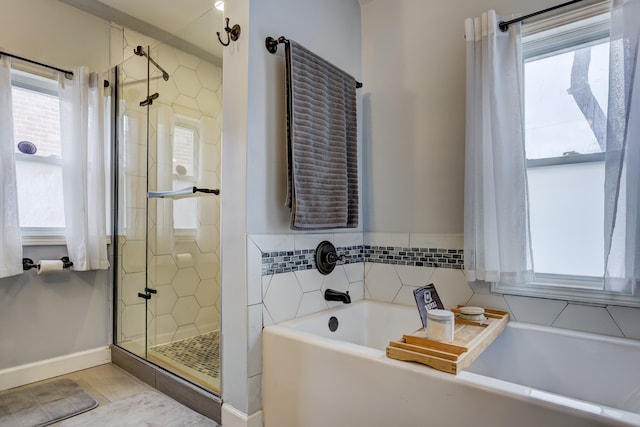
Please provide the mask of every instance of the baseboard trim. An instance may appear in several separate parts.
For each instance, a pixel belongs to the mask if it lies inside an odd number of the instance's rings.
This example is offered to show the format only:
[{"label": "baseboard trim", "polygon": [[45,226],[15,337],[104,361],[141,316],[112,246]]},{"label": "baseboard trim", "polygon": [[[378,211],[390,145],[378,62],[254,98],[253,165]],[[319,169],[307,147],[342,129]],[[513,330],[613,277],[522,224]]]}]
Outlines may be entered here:
[{"label": "baseboard trim", "polygon": [[54,358],[13,367],[0,370],[0,390],[4,390],[35,382],[104,364],[111,362],[111,351],[109,346],[105,346]]},{"label": "baseboard trim", "polygon": [[262,411],[258,411],[250,415],[248,415],[227,403],[223,403],[222,408],[222,425],[225,427],[262,427],[263,423],[262,416]]}]

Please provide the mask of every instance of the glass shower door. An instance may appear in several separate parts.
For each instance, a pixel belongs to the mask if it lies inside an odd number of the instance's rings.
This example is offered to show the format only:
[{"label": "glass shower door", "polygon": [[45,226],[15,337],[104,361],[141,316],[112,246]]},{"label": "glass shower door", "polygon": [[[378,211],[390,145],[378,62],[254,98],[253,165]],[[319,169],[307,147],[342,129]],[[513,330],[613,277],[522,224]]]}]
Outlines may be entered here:
[{"label": "glass shower door", "polygon": [[116,343],[127,350],[141,357],[146,357],[147,339],[147,302],[145,289],[147,285],[147,231],[146,227],[147,215],[147,141],[148,137],[147,118],[147,107],[139,104],[146,99],[147,89],[147,63],[134,55],[116,68],[117,77],[116,134],[116,148],[115,152],[116,166],[117,221],[118,257],[116,275],[117,288],[116,321]]},{"label": "glass shower door", "polygon": [[[158,292],[149,300],[148,359],[167,368],[208,389],[218,391],[220,387],[219,374],[219,253],[220,200],[218,195],[206,191],[178,197],[152,198],[148,199],[148,240],[149,244],[148,287]],[[149,191],[176,191],[196,188],[208,190],[219,189],[220,150],[221,68],[194,56],[187,56],[168,44],[161,44],[151,49],[152,57],[164,67],[173,70],[169,80],[155,79],[158,95],[149,111],[149,158],[148,179]]]},{"label": "glass shower door", "polygon": [[[220,214],[220,197],[212,192],[193,192],[179,196],[147,197],[148,193],[168,192],[194,189],[215,190],[219,188],[221,124],[221,67],[180,51],[169,45],[160,44],[143,48],[153,62],[134,56],[121,67],[119,114],[118,161],[122,163],[122,170],[118,175],[118,186],[122,191],[118,198],[118,215],[123,219],[117,228],[122,250],[118,275],[118,345],[211,391],[220,392],[219,338],[220,299],[219,270],[220,248],[219,240]],[[140,68],[148,70],[148,76],[138,81]],[[133,269],[127,264],[136,262]]]}]

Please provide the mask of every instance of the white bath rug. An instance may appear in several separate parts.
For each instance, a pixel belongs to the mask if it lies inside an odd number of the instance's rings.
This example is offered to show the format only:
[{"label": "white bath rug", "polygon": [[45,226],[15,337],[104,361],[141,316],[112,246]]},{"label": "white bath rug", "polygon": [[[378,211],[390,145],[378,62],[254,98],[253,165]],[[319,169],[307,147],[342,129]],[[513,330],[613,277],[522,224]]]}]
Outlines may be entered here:
[{"label": "white bath rug", "polygon": [[87,413],[77,416],[62,423],[59,427],[92,427],[105,426],[136,427],[142,426],[153,427],[220,427],[216,422],[192,410],[159,392],[147,391],[132,396],[128,398],[114,402]]}]

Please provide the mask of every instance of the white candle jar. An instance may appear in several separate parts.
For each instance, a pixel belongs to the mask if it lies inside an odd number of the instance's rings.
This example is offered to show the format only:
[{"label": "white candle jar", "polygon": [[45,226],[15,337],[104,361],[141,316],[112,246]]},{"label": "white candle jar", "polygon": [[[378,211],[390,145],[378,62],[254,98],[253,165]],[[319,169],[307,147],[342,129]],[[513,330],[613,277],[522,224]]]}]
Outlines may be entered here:
[{"label": "white candle jar", "polygon": [[452,342],[454,338],[454,313],[448,310],[435,309],[427,311],[427,323],[426,332],[427,338],[434,341],[447,342]]}]

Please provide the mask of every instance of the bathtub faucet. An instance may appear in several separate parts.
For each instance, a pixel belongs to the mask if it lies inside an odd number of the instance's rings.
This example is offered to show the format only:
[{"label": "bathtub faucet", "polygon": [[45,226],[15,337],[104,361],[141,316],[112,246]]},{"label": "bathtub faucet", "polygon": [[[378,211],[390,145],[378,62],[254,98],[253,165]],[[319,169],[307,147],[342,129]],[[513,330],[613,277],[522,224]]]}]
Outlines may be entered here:
[{"label": "bathtub faucet", "polygon": [[344,292],[337,291],[332,289],[326,289],[324,295],[325,300],[330,301],[340,301],[346,304],[347,304],[351,303],[351,299],[348,291]]}]

